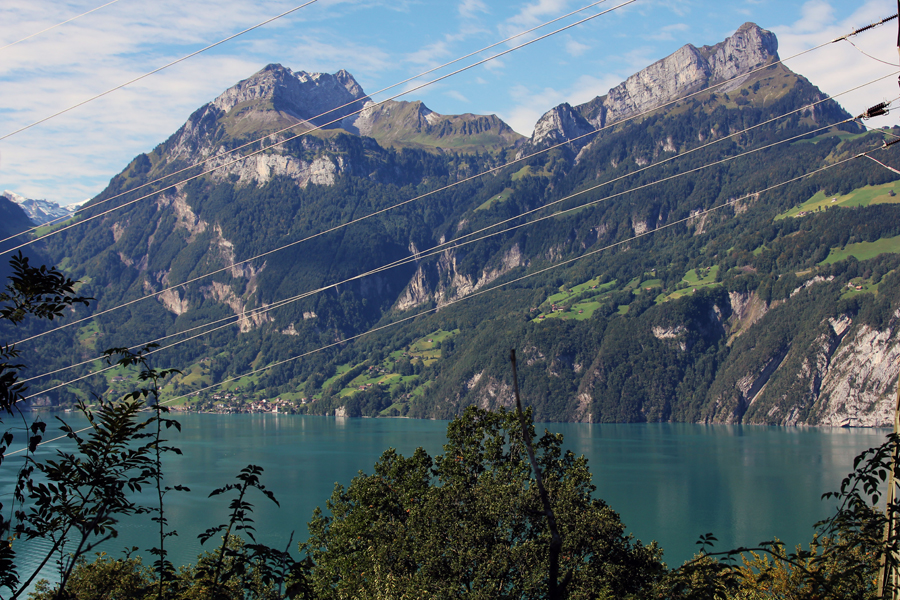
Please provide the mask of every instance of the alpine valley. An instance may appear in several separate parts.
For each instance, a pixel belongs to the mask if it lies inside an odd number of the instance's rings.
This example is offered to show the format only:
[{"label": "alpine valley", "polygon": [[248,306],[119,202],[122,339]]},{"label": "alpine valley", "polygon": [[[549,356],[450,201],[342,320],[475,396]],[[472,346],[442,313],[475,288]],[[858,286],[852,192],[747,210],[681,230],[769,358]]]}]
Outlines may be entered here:
[{"label": "alpine valley", "polygon": [[[436,114],[420,102],[373,103],[348,71],[320,75],[271,64],[195,111],[181,128],[153,150],[137,157],[71,219],[84,222],[28,248],[33,260],[60,266],[94,302],[71,317],[98,317],[18,345],[34,376],[84,361],[84,365],[29,382],[39,404],[61,404],[129,389],[128,374],[117,368],[52,391],[43,391],[103,366],[102,350],[160,340],[153,366],[180,369],[163,394],[187,409],[236,410],[254,404],[313,414],[450,418],[471,404],[492,408],[513,403],[510,349],[517,349],[521,393],[539,421],[745,423],[878,426],[891,424],[900,359],[900,187],[897,148],[880,149],[900,131],[868,130],[802,76],[779,64],[774,34],[748,22],[716,46],[684,47],[586,104],[551,108],[526,139],[494,116]],[[40,330],[26,326],[4,332],[7,340],[22,339]]]}]

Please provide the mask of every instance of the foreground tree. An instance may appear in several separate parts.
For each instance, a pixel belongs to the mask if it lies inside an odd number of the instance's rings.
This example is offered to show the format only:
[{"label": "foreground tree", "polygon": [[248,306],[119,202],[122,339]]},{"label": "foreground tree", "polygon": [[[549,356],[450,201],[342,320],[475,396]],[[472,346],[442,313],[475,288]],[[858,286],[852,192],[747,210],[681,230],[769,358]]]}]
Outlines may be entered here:
[{"label": "foreground tree", "polygon": [[[17,469],[15,490],[9,506],[0,505],[0,590],[15,591],[19,586],[19,574],[16,567],[13,543],[14,537],[26,534],[25,514],[22,508],[25,492],[32,484],[31,475],[35,467],[30,457],[42,439],[47,425],[38,420],[29,425],[18,405],[24,398],[26,388],[19,380],[19,374],[24,365],[18,363],[20,352],[10,343],[0,344],[0,424],[5,426],[0,441],[0,466],[5,462],[9,448],[15,443],[19,443],[28,451]],[[29,259],[18,252],[10,261],[12,273],[0,295],[0,323],[21,324],[28,317],[51,320],[61,317],[68,309],[78,304],[87,305],[90,298],[76,295],[75,287],[77,283],[55,268],[31,267]],[[23,424],[18,430],[5,425],[3,419],[18,416]]]},{"label": "foreground tree", "polygon": [[888,524],[900,518],[900,500],[889,497],[885,507],[879,505],[886,481],[900,478],[900,436],[891,433],[883,444],[865,451],[855,458],[853,471],[844,478],[839,491],[824,494],[822,499],[838,501],[835,513],[818,524],[810,545],[790,551],[778,540],[766,541],[753,548],[739,548],[722,552],[712,552],[714,537],[710,534],[701,537],[702,551],[698,557],[668,574],[665,581],[665,597],[675,600],[704,599],[743,600],[770,599],[797,600],[869,600],[892,597],[894,591],[888,581],[883,592],[878,587],[879,568],[899,568],[900,537],[896,528],[887,528]]},{"label": "foreground tree", "polygon": [[[327,504],[331,518],[317,510],[310,524],[310,539],[301,547],[315,564],[308,582],[316,598],[370,598],[393,597],[418,598],[546,598],[550,534],[514,412],[493,413],[471,407],[449,425],[444,455],[433,458],[420,448],[409,459],[389,450],[383,454],[372,475],[358,475],[346,489],[338,485]],[[656,544],[644,545],[628,536],[617,514],[596,497],[585,458],[561,450],[562,436],[545,433],[534,447],[563,540],[560,571],[568,580],[568,598],[625,598],[646,596],[666,572]]]}]

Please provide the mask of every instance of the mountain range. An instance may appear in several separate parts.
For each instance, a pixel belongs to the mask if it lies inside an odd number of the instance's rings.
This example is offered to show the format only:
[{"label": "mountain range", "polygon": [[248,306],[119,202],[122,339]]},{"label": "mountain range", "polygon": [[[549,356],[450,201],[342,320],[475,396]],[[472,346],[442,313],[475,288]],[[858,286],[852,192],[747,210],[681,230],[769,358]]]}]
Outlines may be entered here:
[{"label": "mountain range", "polygon": [[56,203],[45,199],[29,199],[7,190],[0,193],[1,197],[17,205],[22,209],[29,220],[35,225],[43,225],[52,221],[65,220],[71,217],[74,213],[83,203],[73,204],[63,207]]},{"label": "mountain range", "polygon": [[[350,73],[309,73],[271,64],[194,112],[180,129],[151,151],[138,156],[74,217],[86,222],[46,239],[38,250],[69,273],[95,301],[78,315],[127,306],[33,342],[41,372],[90,359],[100,350],[178,334],[192,339],[154,355],[157,364],[182,370],[164,392],[179,403],[208,408],[276,398],[312,415],[450,417],[472,403],[492,408],[512,402],[508,350],[518,349],[522,392],[538,419],[601,422],[669,421],[827,425],[891,423],[900,352],[897,337],[900,231],[893,172],[871,161],[844,160],[880,148],[889,132],[868,131],[806,79],[779,63],[775,35],[749,22],[715,46],[686,46],[586,104],[551,107],[526,139],[494,115],[438,115],[419,101],[373,103]],[[114,370],[44,397],[52,404],[122,389],[124,372]],[[32,385],[39,390],[66,377],[58,374]],[[878,160],[896,168],[900,163],[886,150]]]}]

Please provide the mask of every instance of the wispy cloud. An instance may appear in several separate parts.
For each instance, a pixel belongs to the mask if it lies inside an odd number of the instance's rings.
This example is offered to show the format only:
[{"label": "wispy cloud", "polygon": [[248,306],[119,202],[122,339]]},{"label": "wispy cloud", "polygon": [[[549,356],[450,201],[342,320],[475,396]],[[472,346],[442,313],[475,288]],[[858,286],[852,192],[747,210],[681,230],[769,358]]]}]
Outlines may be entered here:
[{"label": "wispy cloud", "polygon": [[[79,201],[100,192],[111,175],[122,169],[135,155],[153,148],[178,128],[195,109],[270,62],[280,62],[294,69],[332,71],[335,64],[370,76],[394,65],[382,48],[351,40],[327,28],[309,26],[321,18],[310,6],[245,36],[0,142],[0,185],[24,194],[64,202]],[[187,3],[174,0],[156,0],[136,8],[133,3],[120,3],[3,51],[0,62],[0,111],[4,116],[0,136],[25,126],[298,5],[298,0],[267,2],[264,9],[236,0],[193,0]],[[2,8],[4,18],[0,24],[0,46],[58,22],[60,16],[80,10],[70,4],[50,6],[49,0],[8,0]],[[388,3],[321,0],[327,11],[357,11]],[[391,4],[391,11],[400,10],[410,2]]]},{"label": "wispy cloud", "polygon": [[685,39],[685,32],[690,31],[690,26],[685,23],[677,23],[661,27],[655,32],[646,36],[648,39],[660,41],[672,41],[676,39],[676,34],[680,34],[677,39]]},{"label": "wispy cloud", "polygon": [[481,0],[461,0],[458,7],[458,11],[461,17],[465,19],[473,19],[479,14],[486,14],[490,12],[488,6]]},{"label": "wispy cloud", "polygon": [[449,90],[445,92],[445,95],[464,103],[470,103],[470,100],[463,94],[456,90]]},{"label": "wispy cloud", "polygon": [[565,49],[568,54],[574,57],[579,57],[581,56],[591,49],[591,46],[582,43],[570,37],[565,42]]}]

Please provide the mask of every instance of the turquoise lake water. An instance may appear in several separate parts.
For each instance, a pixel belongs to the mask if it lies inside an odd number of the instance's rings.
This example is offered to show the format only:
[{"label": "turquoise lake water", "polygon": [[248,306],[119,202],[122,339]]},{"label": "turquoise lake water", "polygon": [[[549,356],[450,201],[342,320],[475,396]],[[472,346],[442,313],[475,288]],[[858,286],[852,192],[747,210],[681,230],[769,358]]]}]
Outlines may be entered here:
[{"label": "turquoise lake water", "polygon": [[[829,514],[834,506],[819,499],[824,492],[836,490],[858,452],[882,442],[887,430],[793,428],[675,424],[541,424],[537,428],[565,434],[565,447],[588,458],[598,495],[619,512],[629,532],[644,542],[658,541],[670,566],[680,564],[694,554],[698,537],[711,531],[718,539],[718,550],[750,545],[777,537],[793,545],[811,539],[813,523]],[[281,502],[280,509],[259,495],[254,501],[258,541],[283,549],[292,530],[295,542],[307,536],[306,524],[315,506],[323,507],[336,482],[346,485],[361,470],[369,473],[382,452],[390,446],[407,456],[419,445],[433,455],[440,454],[448,422],[401,419],[344,419],[272,414],[240,415],[176,414],[183,426],[180,434],[171,429],[170,441],[184,451],[184,457],[168,456],[165,464],[167,483],[187,485],[192,492],[167,495],[166,517],[180,535],[167,541],[174,565],[192,562],[203,549],[196,538],[201,531],[226,520],[229,497],[206,498],[211,490],[232,481],[242,467],[252,463],[264,467],[263,482]],[[152,523],[146,518],[121,523],[119,538],[104,547],[114,555],[127,546],[146,548],[156,545]],[[10,458],[0,473],[0,488],[8,491],[16,461]],[[74,425],[84,421],[69,413],[63,416]],[[26,571],[31,559],[24,555],[22,565]],[[44,419],[55,429],[50,417]]]}]

